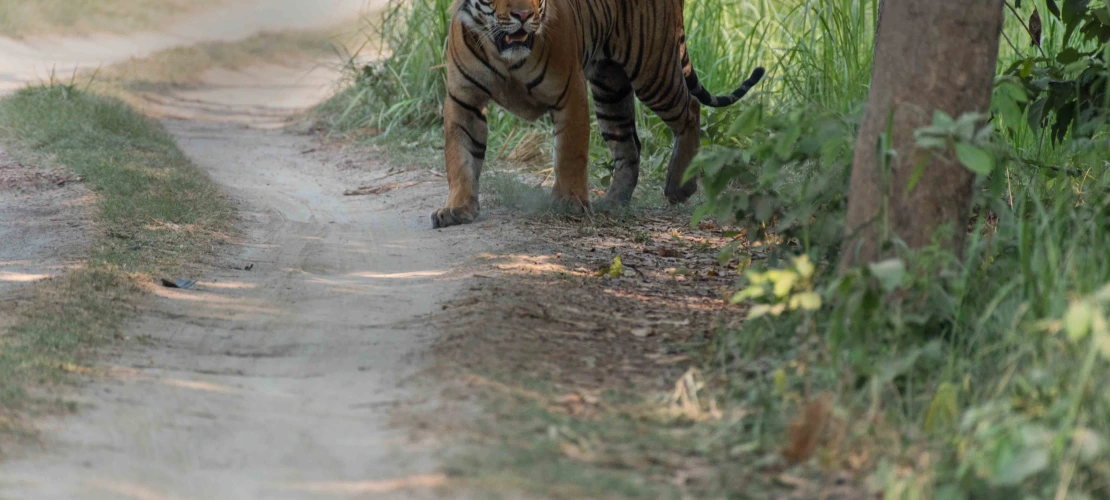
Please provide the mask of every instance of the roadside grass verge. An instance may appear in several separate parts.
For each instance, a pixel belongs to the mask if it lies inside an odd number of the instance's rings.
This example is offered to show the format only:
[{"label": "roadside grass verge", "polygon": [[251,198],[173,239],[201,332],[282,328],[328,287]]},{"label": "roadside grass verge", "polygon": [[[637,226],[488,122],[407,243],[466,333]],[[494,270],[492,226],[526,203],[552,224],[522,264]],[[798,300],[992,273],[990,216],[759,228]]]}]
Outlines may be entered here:
[{"label": "roadside grass verge", "polygon": [[355,26],[338,26],[331,29],[261,33],[236,42],[208,42],[165,50],[143,58],[139,58],[79,75],[76,80],[98,93],[114,96],[131,102],[135,93],[194,86],[202,83],[205,73],[214,70],[236,70],[263,64],[287,64],[291,61],[314,60],[345,53]]},{"label": "roadside grass verge", "polygon": [[227,3],[227,0],[10,0],[0,3],[0,36],[17,37],[44,35],[76,36],[100,31],[118,33],[154,28],[174,17]]},{"label": "roadside grass verge", "polygon": [[158,123],[139,115],[122,102],[85,92],[69,84],[26,88],[0,101],[0,133],[10,154],[25,162],[49,163],[68,168],[81,177],[96,195],[96,226],[85,265],[58,277],[35,285],[26,302],[17,306],[15,325],[0,336],[0,403],[10,428],[18,422],[17,413],[51,409],[49,392],[39,390],[67,382],[70,372],[85,372],[91,348],[121,335],[122,324],[147,296],[142,290],[156,277],[172,276],[205,259],[233,231],[234,208],[205,173],[192,164]]}]

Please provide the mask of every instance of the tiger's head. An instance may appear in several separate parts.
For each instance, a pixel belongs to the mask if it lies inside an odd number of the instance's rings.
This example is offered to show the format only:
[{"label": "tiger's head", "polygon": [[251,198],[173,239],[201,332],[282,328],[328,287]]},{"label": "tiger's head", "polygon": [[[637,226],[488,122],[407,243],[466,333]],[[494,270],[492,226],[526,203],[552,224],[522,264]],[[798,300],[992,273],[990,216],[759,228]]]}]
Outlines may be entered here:
[{"label": "tiger's head", "polygon": [[499,53],[501,58],[511,65],[523,60],[530,55],[536,37],[540,35],[546,19],[546,0],[461,0],[458,11],[464,25],[490,40]]}]

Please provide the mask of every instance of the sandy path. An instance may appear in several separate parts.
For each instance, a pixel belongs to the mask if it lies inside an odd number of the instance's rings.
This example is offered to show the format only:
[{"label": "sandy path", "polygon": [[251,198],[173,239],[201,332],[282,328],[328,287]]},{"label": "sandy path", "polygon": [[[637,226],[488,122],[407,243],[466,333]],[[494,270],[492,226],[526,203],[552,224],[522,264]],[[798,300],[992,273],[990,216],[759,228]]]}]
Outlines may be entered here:
[{"label": "sandy path", "polygon": [[75,70],[106,66],[135,57],[143,57],[166,49],[209,41],[237,41],[267,31],[324,29],[355,18],[362,12],[376,10],[385,5],[385,0],[246,0],[205,12],[201,12],[156,32],[127,35],[101,35],[77,38],[58,37],[17,40],[0,37],[0,95],[13,91],[30,82],[47,81],[54,71],[60,80],[67,81]]},{"label": "sandy path", "polygon": [[[30,165],[16,162],[0,147],[0,306],[16,298],[28,283],[55,276],[81,263],[76,257],[83,254],[88,242],[86,228],[91,221],[91,203],[95,200],[74,174],[60,169],[52,169],[34,164]],[[12,320],[4,314],[0,313],[0,329]]]},{"label": "sandy path", "polygon": [[[73,499],[332,498],[394,496],[443,498],[432,490],[443,480],[435,472],[435,449],[419,446],[389,424],[393,404],[422,394],[406,378],[426,366],[425,354],[436,333],[424,317],[465,284],[451,269],[473,254],[494,249],[499,243],[494,222],[444,231],[431,231],[428,216],[445,194],[444,180],[425,172],[390,172],[380,165],[332,152],[310,152],[317,144],[310,138],[268,128],[319,96],[323,77],[305,78],[312,66],[270,67],[210,74],[211,84],[184,93],[152,96],[160,115],[189,118],[165,121],[183,149],[237,200],[244,218],[245,241],[229,249],[222,265],[196,278],[201,282],[191,290],[158,289],[156,304],[128,329],[130,338],[142,339],[110,361],[109,376],[90,383],[76,397],[82,409],[75,415],[45,422],[43,446],[0,466],[0,498]],[[343,196],[346,189],[390,183],[409,186],[378,195]]]}]

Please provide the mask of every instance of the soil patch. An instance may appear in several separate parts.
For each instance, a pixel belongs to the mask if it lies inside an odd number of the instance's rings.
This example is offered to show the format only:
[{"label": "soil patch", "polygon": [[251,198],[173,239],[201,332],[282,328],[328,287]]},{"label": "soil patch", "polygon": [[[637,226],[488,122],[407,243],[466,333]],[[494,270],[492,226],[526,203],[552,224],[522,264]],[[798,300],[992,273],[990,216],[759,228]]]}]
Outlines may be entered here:
[{"label": "soil patch", "polygon": [[5,304],[16,298],[16,292],[23,285],[56,276],[67,269],[80,265],[92,227],[92,205],[94,198],[90,191],[84,186],[80,177],[65,169],[17,162],[0,147],[0,243],[0,299],[0,327],[8,323]]}]

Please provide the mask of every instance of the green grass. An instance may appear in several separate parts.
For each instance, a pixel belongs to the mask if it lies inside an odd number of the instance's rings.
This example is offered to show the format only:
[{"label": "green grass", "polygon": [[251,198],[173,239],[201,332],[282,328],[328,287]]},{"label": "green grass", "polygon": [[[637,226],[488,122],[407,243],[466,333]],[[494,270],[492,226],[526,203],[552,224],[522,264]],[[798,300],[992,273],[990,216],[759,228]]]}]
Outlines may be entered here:
[{"label": "green grass", "polygon": [[124,33],[138,30],[155,28],[169,19],[201,9],[224,4],[226,0],[11,0],[0,2],[0,36],[19,37],[38,35],[60,35],[79,36],[94,32]]},{"label": "green grass", "polygon": [[[898,252],[901,264],[836,272],[852,149],[871,74],[877,0],[711,0],[686,4],[688,39],[693,61],[708,89],[729,90],[758,64],[768,67],[768,78],[738,106],[723,110],[705,110],[705,147],[697,165],[706,175],[710,214],[745,227],[749,241],[779,242],[757,269],[791,270],[790,258],[804,253],[819,266],[812,280],[799,280],[791,293],[817,292],[822,308],[753,319],[738,328],[720,330],[709,345],[699,346],[700,367],[712,382],[706,390],[723,410],[746,414],[742,421],[695,424],[682,428],[688,441],[656,440],[656,451],[716,460],[715,470],[728,472],[735,462],[778,453],[789,423],[806,399],[821,391],[832,395],[841,440],[823,444],[807,467],[829,474],[846,469],[890,498],[1104,498],[1110,496],[1110,287],[1110,175],[1105,159],[1110,147],[1105,126],[1090,139],[1071,138],[1056,145],[1028,126],[993,136],[988,146],[999,159],[995,171],[976,183],[977,227],[961,257],[936,248]],[[377,141],[422,152],[434,166],[441,154],[442,56],[447,0],[395,2],[381,28],[367,33],[391,53],[380,64],[350,68],[350,86],[320,109],[320,120],[338,135],[376,128]],[[645,173],[638,198],[655,198],[671,137],[661,124],[641,110]],[[525,125],[494,106],[490,109],[492,169],[516,168],[507,155],[528,132],[547,133],[547,124]],[[1046,3],[1038,0],[1007,14],[998,68],[1036,52],[1022,24],[1035,7],[1046,14]],[[504,174],[482,187],[493,202],[531,212],[543,211],[535,190]],[[640,416],[615,414],[606,422],[573,422],[577,433],[596,436],[596,449],[622,449],[629,441],[619,430]],[[523,408],[497,415],[509,431],[540,428],[535,420],[562,418]],[[1046,16],[1042,49],[1049,59],[1062,52],[1063,27]],[[604,186],[608,154],[594,131],[591,157],[595,187]],[[1060,165],[1083,173],[1072,177],[1030,165]],[[666,425],[649,424],[645,435],[664,436],[672,431]],[[724,482],[713,494],[748,493]],[[756,296],[748,305],[774,305],[777,300]],[[637,496],[636,492],[613,486],[614,495]],[[747,310],[739,305],[730,315],[743,318]],[[738,277],[737,290],[753,283]]]},{"label": "green grass", "polygon": [[34,287],[29,302],[19,308],[17,324],[0,337],[0,407],[9,412],[41,407],[41,392],[33,390],[66,381],[66,375],[86,362],[90,348],[120,335],[122,325],[145,296],[141,288],[155,277],[172,276],[205,259],[231,229],[234,208],[202,171],[192,164],[158,123],[143,117],[119,101],[90,94],[68,85],[27,88],[0,101],[0,133],[8,151],[23,161],[56,164],[79,174],[96,195],[96,226],[87,229],[94,234],[85,265]]}]

